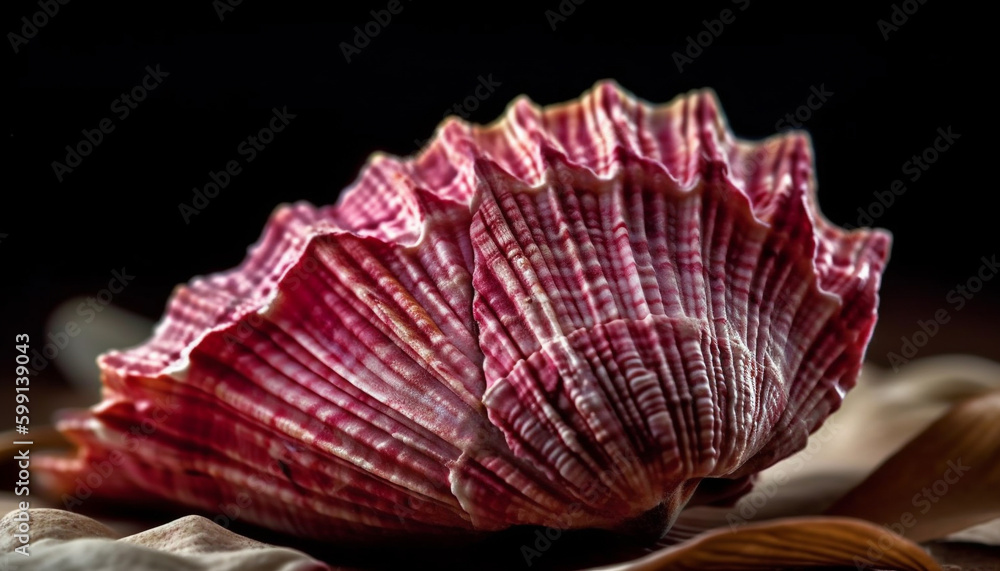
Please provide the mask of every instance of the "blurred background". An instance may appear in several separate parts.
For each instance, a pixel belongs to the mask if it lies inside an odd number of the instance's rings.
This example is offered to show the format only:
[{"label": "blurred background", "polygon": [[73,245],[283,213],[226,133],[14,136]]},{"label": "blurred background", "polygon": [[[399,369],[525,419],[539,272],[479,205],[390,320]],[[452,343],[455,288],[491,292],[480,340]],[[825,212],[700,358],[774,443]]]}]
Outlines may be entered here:
[{"label": "blurred background", "polygon": [[[0,209],[0,261],[3,265],[2,326],[11,363],[15,334],[29,334],[37,374],[32,380],[32,424],[43,424],[56,407],[97,401],[95,353],[144,340],[176,283],[238,265],[277,204],[301,200],[323,205],[335,200],[373,151],[413,154],[447,113],[463,114],[476,123],[494,121],[512,98],[523,93],[542,105],[573,99],[599,79],[610,78],[647,101],[664,102],[690,89],[714,88],[737,136],[755,140],[798,125],[813,136],[821,209],[834,223],[886,227],[895,239],[882,291],[881,316],[867,357],[876,364],[955,351],[1000,359],[995,325],[1000,321],[1000,281],[992,261],[1000,252],[991,173],[982,162],[991,72],[973,73],[982,17],[953,2],[869,2],[862,9],[833,3],[781,5],[747,0],[704,2],[656,9],[626,2],[547,0],[525,7],[496,3],[445,7],[425,2],[374,0],[321,8],[311,4],[215,0],[159,8],[125,3],[49,3],[17,0],[3,4],[8,96],[4,160],[6,206]],[[196,202],[195,189],[204,189],[233,160],[241,167],[216,196]],[[13,363],[0,370],[1,403],[13,401]],[[12,427],[12,414],[0,414],[0,430]],[[72,382],[83,388],[83,399],[65,390]],[[273,137],[260,130],[281,124]]]}]

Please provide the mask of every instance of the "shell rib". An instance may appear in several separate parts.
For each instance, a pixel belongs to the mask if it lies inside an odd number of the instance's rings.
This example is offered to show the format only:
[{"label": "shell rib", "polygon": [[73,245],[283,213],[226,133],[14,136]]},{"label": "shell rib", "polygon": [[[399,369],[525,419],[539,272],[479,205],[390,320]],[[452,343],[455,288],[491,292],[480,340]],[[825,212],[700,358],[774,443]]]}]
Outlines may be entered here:
[{"label": "shell rib", "polygon": [[80,448],[74,458],[44,460],[50,486],[71,501],[78,481],[104,462],[116,467],[94,494],[112,498],[157,498],[220,514],[235,503],[245,520],[309,538],[337,538],[500,529],[519,524],[616,528],[652,512],[662,532],[707,478],[731,479],[735,490],[751,475],[799,449],[853,386],[876,318],[877,290],[891,241],[885,231],[841,231],[821,217],[815,203],[810,142],[797,132],[754,143],[734,140],[710,91],[693,92],[660,107],[638,101],[611,82],[601,82],[575,102],[540,109],[521,97],[500,120],[485,128],[449,118],[423,152],[408,160],[376,154],[336,205],[317,208],[305,203],[279,207],[241,267],[178,287],[152,339],[141,347],[101,356],[105,400],[93,409],[64,417],[59,426]]}]

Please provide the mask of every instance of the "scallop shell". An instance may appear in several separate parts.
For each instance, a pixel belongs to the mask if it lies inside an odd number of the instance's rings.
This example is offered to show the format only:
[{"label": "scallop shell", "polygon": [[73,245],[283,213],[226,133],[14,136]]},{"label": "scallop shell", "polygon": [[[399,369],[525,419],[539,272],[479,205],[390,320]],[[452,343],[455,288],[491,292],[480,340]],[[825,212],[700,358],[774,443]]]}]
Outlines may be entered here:
[{"label": "scallop shell", "polygon": [[711,91],[692,92],[661,106],[639,101],[611,82],[601,82],[575,102],[541,108],[520,97],[493,125],[479,126],[448,118],[427,148],[408,160],[376,154],[336,205],[317,208],[303,202],[278,208],[241,266],[179,286],[152,338],[142,347],[102,355],[103,403],[63,418],[58,427],[79,446],[75,457],[44,460],[46,483],[72,508],[88,497],[172,502],[310,538],[331,539],[498,530],[518,524],[663,532],[685,505],[745,491],[753,474],[800,449],[853,385],[876,319],[877,291],[891,241],[885,231],[841,231],[820,216],[815,201],[810,141],[798,131],[751,143],[733,138]]}]

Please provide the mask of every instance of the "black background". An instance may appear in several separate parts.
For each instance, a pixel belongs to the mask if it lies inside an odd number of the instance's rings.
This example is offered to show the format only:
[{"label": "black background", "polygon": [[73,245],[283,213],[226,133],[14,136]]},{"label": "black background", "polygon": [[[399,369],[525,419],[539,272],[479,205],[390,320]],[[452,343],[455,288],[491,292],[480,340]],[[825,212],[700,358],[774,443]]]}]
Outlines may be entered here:
[{"label": "black background", "polygon": [[[898,177],[908,188],[875,222],[894,233],[893,255],[883,283],[882,317],[869,357],[879,363],[939,307],[955,317],[922,351],[927,355],[955,350],[999,357],[994,327],[1000,312],[1000,280],[992,281],[958,313],[946,300],[947,291],[976,273],[982,257],[998,253],[993,164],[980,160],[995,110],[987,83],[996,70],[972,43],[990,37],[976,27],[989,16],[965,10],[960,3],[930,0],[885,40],[876,22],[893,16],[892,2],[871,2],[860,8],[831,2],[779,5],[752,0],[744,12],[738,4],[720,1],[651,7],[619,1],[587,0],[552,29],[545,10],[560,10],[557,0],[522,7],[498,2],[452,6],[410,1],[348,64],[340,47],[388,4],[380,0],[319,9],[317,4],[244,2],[220,18],[209,0],[176,6],[70,1],[15,54],[7,41],[5,66],[13,80],[5,141],[5,201],[0,219],[4,330],[8,338],[21,331],[43,339],[48,315],[59,302],[74,295],[93,295],[106,285],[112,269],[125,268],[137,277],[113,303],[157,320],[175,283],[237,265],[277,204],[304,199],[320,205],[334,201],[374,150],[410,155],[429,136],[448,109],[473,94],[481,75],[502,84],[469,117],[476,122],[494,121],[512,98],[523,93],[542,105],[576,98],[599,79],[611,78],[647,101],[664,102],[692,88],[713,87],[737,136],[756,140],[775,133],[777,121],[806,102],[813,86],[834,93],[804,124],[814,140],[820,205],[832,222],[849,223]],[[274,108],[287,107],[297,118],[187,225],[177,208],[229,161],[239,159],[237,145],[266,125]],[[60,183],[51,166],[106,116],[116,129]],[[672,56],[724,9],[734,9],[736,19],[680,73]],[[915,183],[902,172],[903,163],[932,144],[939,128],[951,128],[962,137]],[[111,102],[143,80],[145,66],[158,65],[170,75],[123,121],[110,110]],[[21,33],[21,19],[40,11],[36,2],[5,2],[4,32]]]}]

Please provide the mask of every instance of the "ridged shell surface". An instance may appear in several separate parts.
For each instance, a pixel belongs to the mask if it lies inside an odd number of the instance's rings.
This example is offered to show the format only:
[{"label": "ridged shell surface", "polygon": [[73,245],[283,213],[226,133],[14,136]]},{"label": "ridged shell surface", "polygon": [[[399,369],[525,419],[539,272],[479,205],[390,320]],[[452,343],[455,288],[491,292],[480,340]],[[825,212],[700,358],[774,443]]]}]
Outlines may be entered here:
[{"label": "ridged shell surface", "polygon": [[884,231],[836,229],[817,212],[810,141],[796,131],[754,143],[733,138],[711,92],[693,92],[661,106],[638,101],[611,82],[601,82],[575,102],[543,108],[518,98],[498,122],[485,127],[448,119],[425,150],[408,160],[376,154],[335,206],[300,204],[279,207],[240,267],[178,287],[153,337],[141,347],[102,355],[103,403],[62,419],[58,427],[79,446],[75,457],[44,459],[46,483],[72,505],[79,479],[108,464],[114,468],[92,492],[98,497],[180,503],[213,515],[238,507],[239,519],[319,540],[497,530],[519,524],[626,529],[637,522],[664,530],[685,505],[745,490],[751,475],[800,449],[853,385],[876,319],[877,291],[891,241]]}]

